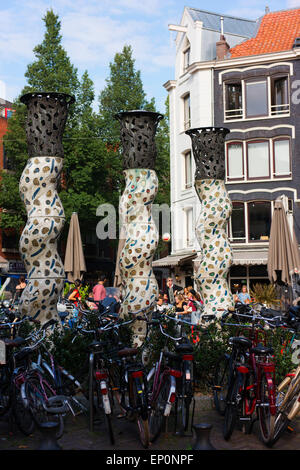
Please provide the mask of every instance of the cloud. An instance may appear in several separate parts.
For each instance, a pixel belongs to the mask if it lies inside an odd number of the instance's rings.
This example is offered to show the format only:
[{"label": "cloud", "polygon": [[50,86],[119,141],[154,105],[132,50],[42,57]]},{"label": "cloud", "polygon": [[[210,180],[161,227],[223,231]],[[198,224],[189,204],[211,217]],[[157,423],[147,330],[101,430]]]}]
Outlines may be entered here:
[{"label": "cloud", "polygon": [[287,7],[289,8],[293,8],[300,7],[300,0],[288,0],[287,3]]}]

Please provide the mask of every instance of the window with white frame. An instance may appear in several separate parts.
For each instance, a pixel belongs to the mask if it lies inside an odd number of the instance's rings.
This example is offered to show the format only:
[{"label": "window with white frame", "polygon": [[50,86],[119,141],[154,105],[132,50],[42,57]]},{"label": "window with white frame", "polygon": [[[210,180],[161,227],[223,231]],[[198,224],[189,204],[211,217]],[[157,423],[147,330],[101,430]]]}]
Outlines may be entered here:
[{"label": "window with white frame", "polygon": [[268,99],[267,80],[262,80],[260,81],[250,81],[245,83],[246,103],[245,109],[247,118],[260,117],[268,115]]},{"label": "window with white frame", "polygon": [[191,126],[191,120],[190,101],[190,94],[186,94],[183,98],[183,108],[184,126],[184,130],[188,130]]},{"label": "window with white frame", "polygon": [[192,187],[193,176],[192,171],[192,155],[191,151],[188,151],[184,153],[184,189],[188,189]]},{"label": "window with white frame", "polygon": [[269,201],[259,201],[241,202],[236,201],[232,202],[233,208],[229,226],[229,232],[231,241],[235,243],[242,243],[265,242],[269,240],[271,224],[272,203]]},{"label": "window with white frame", "polygon": [[224,90],[224,117],[225,121],[246,119],[259,119],[265,117],[279,117],[283,115],[289,115],[290,110],[289,95],[289,74],[279,75],[268,78],[247,79],[235,80],[231,82],[227,81],[223,82]]},{"label": "window with white frame", "polygon": [[270,167],[269,144],[269,140],[262,140],[258,141],[247,142],[247,175],[248,179],[264,179],[270,177]]},{"label": "window with white frame", "polygon": [[225,88],[225,118],[228,120],[238,119],[242,118],[243,114],[242,93],[242,85],[240,81],[236,83],[226,83]]},{"label": "window with white frame", "polygon": [[183,51],[183,73],[185,73],[190,65],[190,47],[189,42],[187,46]]},{"label": "window with white frame", "polygon": [[274,139],[273,144],[274,173],[274,177],[282,177],[291,175],[291,159],[290,142],[290,138],[277,138],[279,139]]},{"label": "window with white frame", "polygon": [[191,208],[187,208],[189,209],[185,209],[186,217],[186,240],[187,246],[191,246],[193,243],[194,238],[193,229],[193,209]]},{"label": "window with white frame", "polygon": [[227,146],[227,174],[228,180],[239,180],[244,179],[244,169],[243,146],[243,142],[230,142]]},{"label": "window with white frame", "polygon": [[279,76],[271,78],[271,115],[279,115],[284,114],[289,111],[289,80],[287,76]]},{"label": "window with white frame", "polygon": [[292,174],[291,151],[291,138],[287,136],[280,136],[272,139],[268,139],[241,141],[228,141],[226,144],[226,176],[228,182],[249,181],[264,179],[270,179],[291,178]]}]

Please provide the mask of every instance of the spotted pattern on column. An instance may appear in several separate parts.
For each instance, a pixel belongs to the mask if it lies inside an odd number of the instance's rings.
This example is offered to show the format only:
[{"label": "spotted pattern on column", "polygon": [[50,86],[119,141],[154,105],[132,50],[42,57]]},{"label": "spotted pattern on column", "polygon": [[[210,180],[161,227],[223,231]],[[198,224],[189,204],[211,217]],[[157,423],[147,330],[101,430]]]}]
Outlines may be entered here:
[{"label": "spotted pattern on column", "polygon": [[217,309],[226,309],[233,306],[233,298],[230,290],[228,286],[227,278],[230,267],[232,263],[232,252],[226,231],[226,227],[232,211],[232,204],[227,192],[224,181],[219,179],[204,179],[195,181],[195,188],[201,202],[201,210],[199,218],[196,225],[196,235],[201,248],[201,259],[195,274],[195,281],[204,303],[204,314],[214,314],[220,317],[223,312]]},{"label": "spotted pattern on column", "polygon": [[63,167],[63,158],[50,156],[34,157],[29,159],[21,177],[19,187],[21,197],[27,212],[27,222],[20,238],[19,248],[22,259],[26,267],[28,282],[20,301],[20,310],[23,315],[29,315],[40,320],[42,324],[53,318],[60,320],[57,311],[57,302],[63,288],[63,282],[65,277],[63,264],[57,252],[57,241],[65,221],[64,211],[56,189],[57,181]]},{"label": "spotted pattern on column", "polygon": [[[152,262],[158,243],[158,232],[152,214],[152,204],[158,191],[158,179],[155,171],[146,169],[129,169],[124,172],[126,180],[126,186],[120,202],[120,215],[126,234],[126,238],[119,262],[120,271],[122,278],[122,293],[123,299],[121,315],[129,314],[145,308],[149,306],[157,299],[158,293],[158,285],[152,269]],[[133,332],[134,336],[133,340],[136,345],[141,345],[145,336],[146,326],[145,322],[135,321],[133,328]]]}]

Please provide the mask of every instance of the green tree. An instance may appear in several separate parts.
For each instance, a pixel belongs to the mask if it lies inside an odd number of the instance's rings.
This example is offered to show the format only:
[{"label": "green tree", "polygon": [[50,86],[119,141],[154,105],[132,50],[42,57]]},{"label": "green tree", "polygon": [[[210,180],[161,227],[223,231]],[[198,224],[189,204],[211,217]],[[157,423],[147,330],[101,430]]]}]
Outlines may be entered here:
[{"label": "green tree", "polygon": [[60,33],[61,25],[59,18],[52,10],[48,10],[43,19],[46,29],[43,41],[33,49],[35,56],[35,61],[28,65],[25,75],[27,79],[28,85],[24,88],[23,93],[34,91],[47,91],[71,94],[76,96],[78,87],[77,69],[72,65],[68,56],[61,44],[62,38]]},{"label": "green tree", "polygon": [[[99,177],[99,172],[94,172],[95,168],[100,160],[98,147],[100,141],[91,137],[97,133],[92,105],[94,98],[93,84],[86,71],[79,81],[77,70],[72,64],[61,44],[62,37],[60,33],[61,24],[57,15],[50,9],[43,18],[45,25],[45,34],[42,43],[34,48],[35,59],[27,68],[25,75],[27,82],[20,95],[30,92],[39,91],[59,92],[73,95],[76,100],[75,104],[71,107],[64,134],[64,174],[67,181],[67,189],[63,190],[61,195],[66,209],[67,222],[73,211],[78,211],[87,220],[91,214],[95,220],[95,208],[101,200],[97,191],[93,194],[95,178]],[[2,172],[0,186],[1,191],[0,200],[0,205],[4,210],[1,216],[1,227],[14,227],[19,229],[23,226],[26,219],[26,213],[20,198],[18,188],[19,180],[28,158],[25,131],[26,106],[21,103],[19,96],[14,104],[15,113],[8,123],[8,131],[4,140],[6,153],[12,172]]]}]

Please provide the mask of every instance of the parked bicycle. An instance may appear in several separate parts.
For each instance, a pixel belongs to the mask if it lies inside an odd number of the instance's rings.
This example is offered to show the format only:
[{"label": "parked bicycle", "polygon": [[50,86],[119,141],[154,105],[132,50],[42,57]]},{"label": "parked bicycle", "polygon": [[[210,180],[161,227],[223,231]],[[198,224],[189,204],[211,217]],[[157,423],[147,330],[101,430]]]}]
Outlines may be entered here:
[{"label": "parked bicycle", "polygon": [[[235,426],[238,421],[242,424],[243,431],[247,433],[251,432],[254,421],[258,418],[260,426],[260,434],[263,442],[267,444],[272,441],[274,433],[275,418],[276,412],[276,399],[275,366],[273,358],[273,349],[266,345],[266,337],[264,326],[260,324],[261,318],[254,315],[251,319],[251,326],[243,325],[243,332],[250,337],[240,336],[231,337],[232,352],[228,364],[228,388],[224,413],[224,423],[223,434],[225,439],[228,440],[232,434]],[[240,324],[229,323],[233,326],[240,326]]]}]

